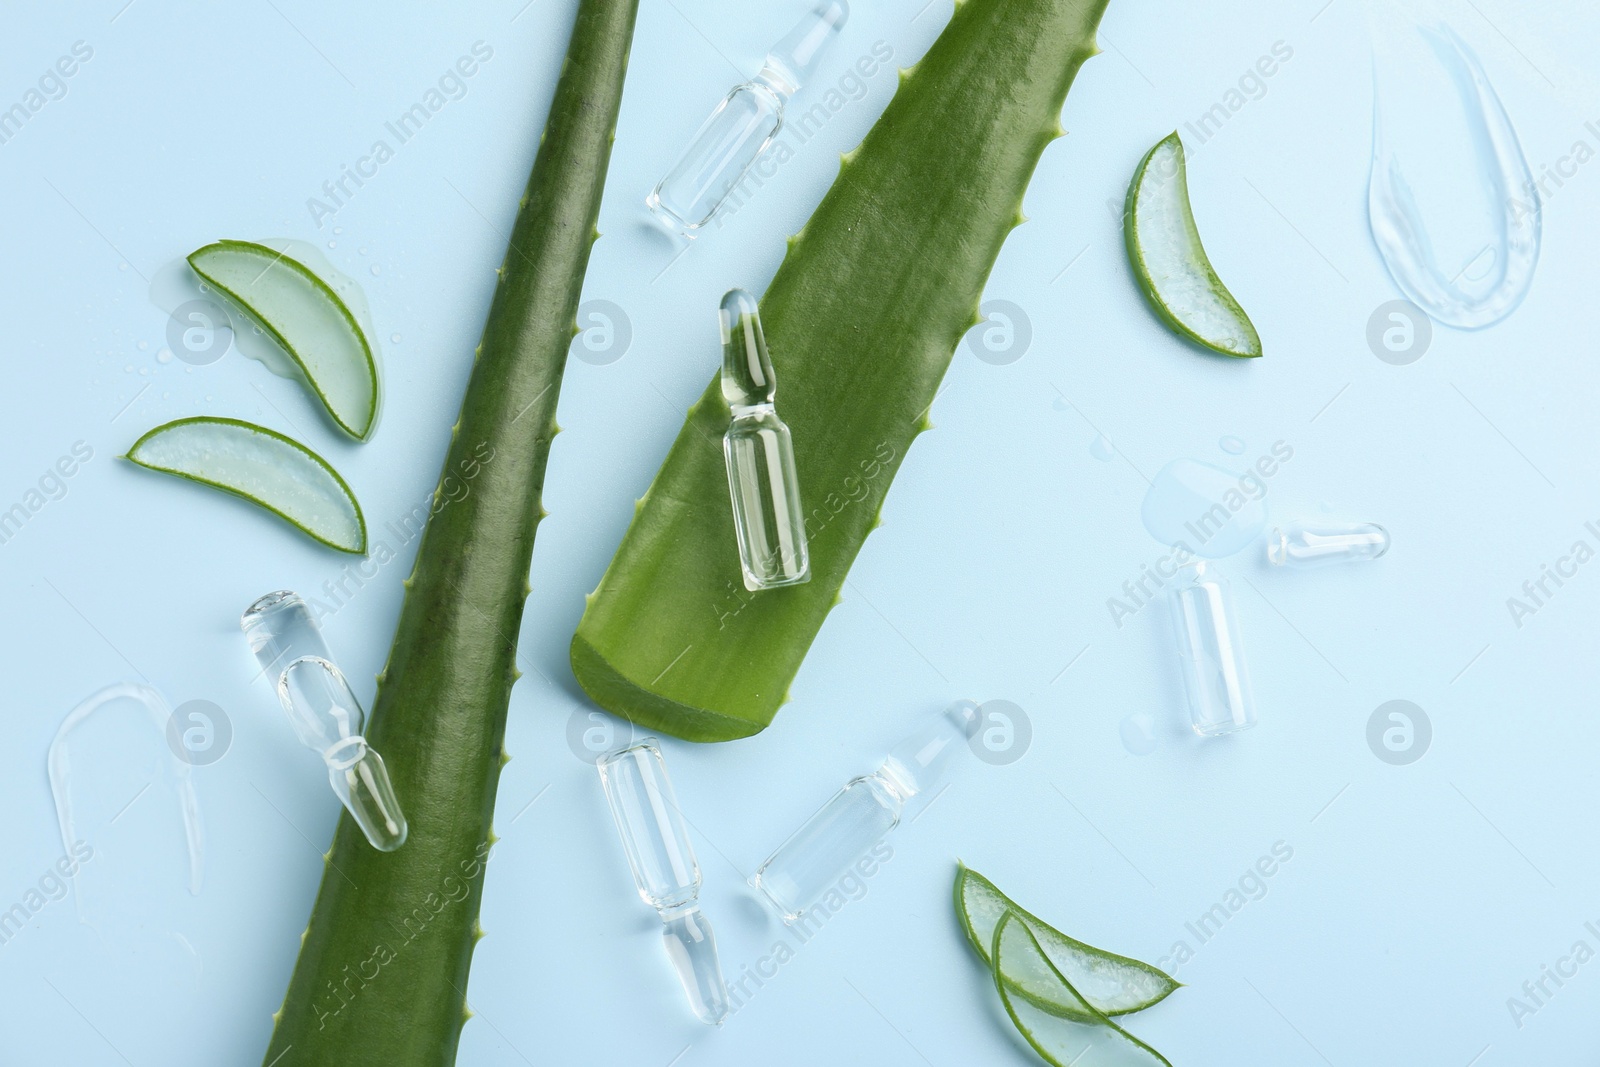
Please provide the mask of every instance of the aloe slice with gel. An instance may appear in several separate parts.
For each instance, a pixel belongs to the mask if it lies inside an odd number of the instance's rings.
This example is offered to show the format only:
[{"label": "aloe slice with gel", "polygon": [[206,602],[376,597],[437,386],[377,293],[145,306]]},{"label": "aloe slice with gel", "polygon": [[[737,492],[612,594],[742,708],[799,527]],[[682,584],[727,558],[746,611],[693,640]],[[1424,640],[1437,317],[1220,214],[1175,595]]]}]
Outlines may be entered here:
[{"label": "aloe slice with gel", "polygon": [[[1001,917],[995,929],[991,947],[997,990],[1009,1017],[1032,1048],[1053,1067],[1128,1067],[1155,1064],[1172,1067],[1167,1059],[1093,1006],[1052,963],[1026,921],[1010,911]],[[1074,1004],[1077,1010],[1067,1016],[1042,1010],[1029,1001],[1015,995],[1002,974],[1033,973],[1052,976],[1056,987],[1054,1001]]]},{"label": "aloe slice with gel", "polygon": [[[1096,1013],[1113,1016],[1140,1011],[1164,999],[1182,985],[1152,965],[1087,945],[1056,930],[1010,900],[990,880],[963,865],[959,865],[955,885],[956,909],[968,938],[985,963],[994,966],[991,951],[995,931],[1008,914],[1021,921],[1040,946],[1042,954],[1018,953],[1007,962],[1003,980],[1009,995],[1051,1014],[1085,1019],[1081,1004],[1086,1001]],[[1065,974],[1074,992],[1063,996],[1060,978]]]},{"label": "aloe slice with gel", "polygon": [[175,421],[150,430],[129,449],[125,458],[140,466],[197,482],[239,496],[281,517],[317,541],[346,553],[365,554],[368,534],[359,504],[346,482],[326,461],[300,444],[269,429],[239,420],[196,416]]},{"label": "aloe slice with gel", "polygon": [[284,251],[259,243],[225,240],[199,248],[187,258],[196,273],[261,327],[294,362],[337,426],[356,440],[366,440],[375,426],[379,403],[379,375],[373,349],[355,314],[335,290],[309,267]]},{"label": "aloe slice with gel", "polygon": [[1176,131],[1156,144],[1141,161],[1130,184],[1124,221],[1125,239],[1130,260],[1140,285],[1158,315],[1175,331],[1204,347],[1223,355],[1245,358],[1263,355],[1260,337],[1242,307],[1218,277],[1202,245],[1188,195],[1184,149]]}]

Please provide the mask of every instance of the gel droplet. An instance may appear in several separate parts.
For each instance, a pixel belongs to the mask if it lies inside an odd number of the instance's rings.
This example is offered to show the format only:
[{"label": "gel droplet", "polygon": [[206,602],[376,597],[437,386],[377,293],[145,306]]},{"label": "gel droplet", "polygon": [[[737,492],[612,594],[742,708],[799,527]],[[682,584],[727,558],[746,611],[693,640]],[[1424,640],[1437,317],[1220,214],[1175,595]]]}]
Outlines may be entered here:
[{"label": "gel droplet", "polygon": [[170,363],[174,357],[170,349],[163,347],[158,351],[156,356],[157,362],[163,364]]},{"label": "gel droplet", "polygon": [[1192,459],[1178,459],[1166,465],[1155,477],[1143,501],[1140,517],[1153,538],[1165,545],[1183,545],[1192,553],[1213,560],[1236,554],[1260,536],[1268,520],[1265,483],[1252,474],[1241,475],[1212,464]]},{"label": "gel droplet", "polygon": [[1108,462],[1115,456],[1115,447],[1109,438],[1103,435],[1099,435],[1090,443],[1089,452],[1092,457],[1103,462]]},{"label": "gel droplet", "polygon": [[398,331],[391,334],[391,342],[395,344],[400,344],[402,340],[402,335]]},{"label": "gel droplet", "polygon": [[375,263],[371,265],[370,270],[371,274],[375,276],[381,274],[381,266]]},{"label": "gel droplet", "polygon": [[1222,437],[1219,441],[1219,447],[1225,452],[1232,455],[1242,455],[1246,448],[1246,444],[1241,438],[1229,435]]}]

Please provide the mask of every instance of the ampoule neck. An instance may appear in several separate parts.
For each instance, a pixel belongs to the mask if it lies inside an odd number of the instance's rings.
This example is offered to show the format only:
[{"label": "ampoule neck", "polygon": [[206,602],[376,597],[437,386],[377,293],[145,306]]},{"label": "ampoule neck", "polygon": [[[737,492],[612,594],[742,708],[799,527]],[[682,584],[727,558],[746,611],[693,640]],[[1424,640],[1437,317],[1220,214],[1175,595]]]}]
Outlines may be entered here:
[{"label": "ampoule neck", "polygon": [[719,309],[719,319],[724,358],[721,379],[722,391],[735,417],[772,411],[776,393],[776,376],[766,344],[757,301],[748,291],[735,288],[726,294]]},{"label": "ampoule neck", "polygon": [[882,763],[870,777],[882,785],[901,808],[919,793],[916,781],[904,774],[895,760],[891,758]]},{"label": "ampoule neck", "polygon": [[791,96],[817,72],[824,54],[848,19],[849,9],[846,0],[823,0],[794,27],[769,53],[757,81],[767,86],[784,98]]}]

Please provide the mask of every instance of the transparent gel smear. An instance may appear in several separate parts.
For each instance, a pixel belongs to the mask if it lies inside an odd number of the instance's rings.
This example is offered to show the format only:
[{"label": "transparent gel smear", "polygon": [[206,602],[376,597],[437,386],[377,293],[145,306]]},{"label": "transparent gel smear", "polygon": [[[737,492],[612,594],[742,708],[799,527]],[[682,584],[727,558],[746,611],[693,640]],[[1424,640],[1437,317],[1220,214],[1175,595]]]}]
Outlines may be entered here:
[{"label": "transparent gel smear", "polygon": [[666,952],[695,1015],[709,1025],[720,1025],[731,1010],[711,925],[699,909],[698,898],[702,875],[657,742],[652,737],[604,755],[596,765],[640,898],[657,910],[663,922],[662,935]]},{"label": "transparent gel smear", "polygon": [[321,756],[328,770],[330,787],[374,848],[391,852],[404,844],[409,829],[382,757],[363,738],[365,712],[336,664],[304,600],[292,592],[280,591],[260,598],[246,610],[240,622],[253,652],[273,686],[299,740]]},{"label": "transparent gel smear", "polygon": [[976,704],[960,700],[895,746],[875,773],[851,780],[771,855],[757,871],[751,883],[764,893],[786,922],[793,923],[893,829],[906,814],[925,805],[934,790],[943,783],[977,731],[981,718]]},{"label": "transparent gel smear", "polygon": [[1202,737],[1215,737],[1249,728],[1256,724],[1256,714],[1229,585],[1211,565],[1197,562],[1181,567],[1169,596],[1176,642],[1192,728]]},{"label": "transparent gel smear", "polygon": [[1452,29],[1415,0],[1368,7],[1374,45],[1374,130],[1368,206],[1371,233],[1391,276],[1404,294],[1437,321],[1458,328],[1483,328],[1501,320],[1518,306],[1530,288],[1540,251],[1542,220],[1540,196],[1510,119],[1476,54]]},{"label": "transparent gel smear", "polygon": [[719,312],[724,353],[722,390],[733,416],[723,444],[737,541],[744,584],[751,591],[801,584],[810,578],[808,549],[792,437],[776,411],[776,378],[764,338],[756,300],[748,292],[737,288],[726,293]]},{"label": "transparent gel smear", "polygon": [[1275,528],[1268,538],[1267,555],[1269,562],[1275,566],[1312,567],[1340,563],[1374,560],[1385,554],[1390,546],[1390,536],[1383,526],[1370,523],[1296,523]]},{"label": "transparent gel smear", "polygon": [[782,126],[785,103],[816,73],[824,54],[848,18],[848,5],[842,0],[826,0],[805,17],[771,50],[758,76],[732,89],[701,127],[687,149],[646,199],[647,208],[670,230],[691,237],[711,220],[768,147]]}]

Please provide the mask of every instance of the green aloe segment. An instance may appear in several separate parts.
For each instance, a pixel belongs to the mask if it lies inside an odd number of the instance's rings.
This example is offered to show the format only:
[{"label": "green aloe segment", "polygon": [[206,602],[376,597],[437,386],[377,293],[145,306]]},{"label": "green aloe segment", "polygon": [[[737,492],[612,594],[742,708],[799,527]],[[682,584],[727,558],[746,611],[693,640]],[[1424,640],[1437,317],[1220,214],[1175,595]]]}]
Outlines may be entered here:
[{"label": "green aloe segment", "polygon": [[[955,883],[956,910],[970,943],[984,961],[992,966],[990,951],[996,928],[1009,913],[1021,921],[1040,944],[1043,955],[1039,957],[1024,953],[1017,956],[1003,974],[1010,995],[1052,1014],[1082,1017],[1078,999],[1086,999],[1097,1012],[1112,1016],[1133,1013],[1155,1004],[1180,987],[1180,983],[1149,964],[1090,946],[1058,931],[1009,899],[986,877],[960,864]],[[1066,975],[1076,993],[1061,1000],[1058,975]]]},{"label": "green aloe segment", "polygon": [[357,440],[365,440],[374,428],[379,404],[379,375],[371,344],[349,307],[323,279],[302,263],[282,251],[257,243],[227,240],[201,247],[187,258],[196,273],[262,327],[296,364],[337,425]]},{"label": "green aloe segment", "polygon": [[[1040,1056],[1054,1067],[1127,1067],[1156,1064],[1172,1067],[1166,1058],[1093,1006],[1053,964],[1027,922],[1009,912],[999,919],[991,944],[997,991],[1013,1024]],[[1052,1001],[1076,1005],[1072,1013],[1049,1012],[1014,994],[1008,981],[1000,976],[1017,973],[1047,975],[1055,984]]]},{"label": "green aloe segment", "polygon": [[[561,381],[598,216],[637,9],[637,0],[582,0],[533,168],[511,234],[427,526],[409,579],[390,656],[379,680],[366,737],[383,755],[411,828],[405,846],[389,854],[373,850],[348,814],[341,817],[292,978],[262,1062],[276,1067],[446,1067],[454,1062],[464,1019],[470,959],[482,931],[477,922],[492,842],[491,819],[504,752],[503,741],[537,524]],[[542,943],[514,947],[530,971],[563,967]],[[450,493],[470,476],[470,493]]]},{"label": "green aloe segment", "polygon": [[1238,357],[1261,357],[1261,340],[1247,315],[1216,273],[1202,245],[1188,195],[1184,149],[1176,131],[1156,144],[1140,162],[1130,185],[1124,226],[1128,253],[1139,284],[1155,310],[1177,333],[1220,354]]},{"label": "green aloe segment", "polygon": [[279,516],[319,542],[358,555],[366,552],[367,532],[360,506],[346,482],[324,459],[297,442],[264,427],[234,419],[195,416],[156,427],[138,439],[124,457],[142,467],[174,475],[237,495]]},{"label": "green aloe segment", "polygon": [[570,648],[575,677],[597,704],[647,727],[696,741],[724,741],[754,734],[770,723],[878,517],[890,482],[927,418],[954,349],[974,323],[986,278],[1009,232],[1022,221],[1021,198],[1044,148],[1061,135],[1060,110],[1078,69],[1098,51],[1094,34],[1107,0],[965,0],[917,67],[902,73],[896,95],[861,145],[843,158],[837,179],[801,232],[794,236],[760,307],[804,492],[812,581],[803,585],[751,594],[743,590],[721,444],[731,413],[715,378],[696,401],[586,609]]}]

